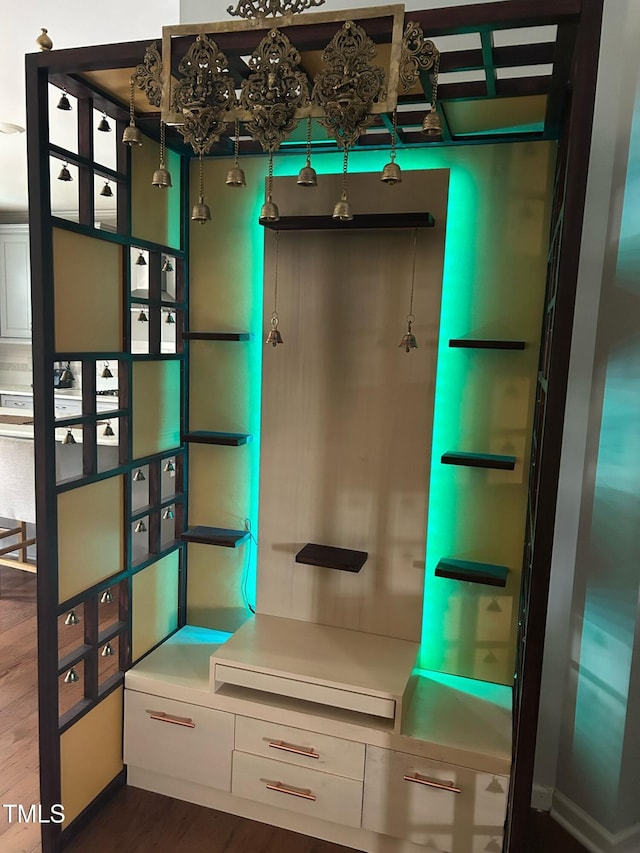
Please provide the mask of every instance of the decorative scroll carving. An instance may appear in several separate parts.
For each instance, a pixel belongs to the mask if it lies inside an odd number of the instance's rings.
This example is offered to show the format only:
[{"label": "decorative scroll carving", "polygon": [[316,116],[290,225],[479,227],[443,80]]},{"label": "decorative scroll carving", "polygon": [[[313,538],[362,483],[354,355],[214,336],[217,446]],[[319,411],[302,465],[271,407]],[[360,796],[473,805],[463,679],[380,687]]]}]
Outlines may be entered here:
[{"label": "decorative scroll carving", "polygon": [[373,104],[385,97],[384,88],[385,73],[382,67],[371,64],[376,55],[375,45],[363,29],[352,21],[346,21],[323,52],[322,59],[327,67],[316,75],[312,98],[313,102],[322,107],[325,114],[319,121],[335,138],[339,146],[346,148],[352,146],[363,132],[374,121],[370,112]]},{"label": "decorative scroll carving", "polygon": [[142,91],[144,91],[150,104],[160,108],[162,92],[162,58],[155,41],[146,50],[143,63],[137,65],[133,76],[134,84]]},{"label": "decorative scroll carving", "polygon": [[182,112],[185,123],[177,128],[197,154],[206,154],[226,128],[227,119],[222,119],[223,114],[233,109],[236,104],[234,82],[228,70],[228,60],[216,44],[205,35],[198,35],[179,64],[178,69],[181,75],[173,91],[173,106]]},{"label": "decorative scroll carving", "polygon": [[309,89],[306,75],[298,67],[301,57],[287,37],[276,29],[272,29],[262,40],[247,63],[253,72],[243,83],[240,98],[240,105],[251,114],[251,120],[246,123],[246,128],[254,139],[260,143],[264,151],[272,153],[277,149],[282,141],[297,126],[296,111],[309,104]]},{"label": "decorative scroll carving", "polygon": [[235,8],[231,6],[227,7],[227,12],[232,16],[247,19],[263,19],[270,15],[274,17],[301,13],[310,8],[323,5],[326,0],[239,0]]},{"label": "decorative scroll carving", "polygon": [[408,22],[403,36],[399,68],[399,79],[401,92],[406,93],[415,85],[419,78],[420,72],[432,69],[439,58],[439,52],[433,41],[425,38],[421,26],[412,22]]}]

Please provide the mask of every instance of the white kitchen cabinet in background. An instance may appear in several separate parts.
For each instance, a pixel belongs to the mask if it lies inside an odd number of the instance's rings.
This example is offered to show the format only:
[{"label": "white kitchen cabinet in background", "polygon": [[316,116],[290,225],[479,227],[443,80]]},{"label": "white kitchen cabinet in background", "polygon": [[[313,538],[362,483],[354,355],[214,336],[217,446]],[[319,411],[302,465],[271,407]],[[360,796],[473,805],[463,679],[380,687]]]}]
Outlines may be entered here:
[{"label": "white kitchen cabinet in background", "polygon": [[31,307],[29,245],[29,233],[27,225],[1,225],[0,230],[0,338],[31,339]]}]

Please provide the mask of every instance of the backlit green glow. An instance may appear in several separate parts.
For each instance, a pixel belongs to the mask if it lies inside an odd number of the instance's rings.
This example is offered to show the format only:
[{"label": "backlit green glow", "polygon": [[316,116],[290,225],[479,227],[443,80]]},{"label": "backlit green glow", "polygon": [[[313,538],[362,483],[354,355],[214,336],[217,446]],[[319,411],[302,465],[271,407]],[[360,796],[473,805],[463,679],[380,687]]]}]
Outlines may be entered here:
[{"label": "backlit green glow", "polygon": [[[443,452],[457,446],[459,432],[458,404],[465,379],[465,362],[449,349],[448,340],[466,333],[469,329],[471,296],[475,283],[476,226],[477,192],[474,178],[467,164],[464,148],[438,148],[400,150],[397,159],[403,170],[450,169],[450,176],[439,345],[438,349],[429,505],[422,639],[419,661],[421,667],[436,669],[442,666],[444,621],[446,615],[449,583],[434,578],[435,567],[440,557],[453,551],[456,487],[455,478],[449,475],[438,462]],[[366,172],[379,173],[389,158],[389,151],[352,151],[349,158],[349,171],[355,173]],[[314,154],[313,165],[318,174],[336,174],[342,171],[342,153]],[[302,163],[302,156],[277,157],[274,164],[274,174],[280,176],[296,175]]]},{"label": "backlit green glow", "polygon": [[413,672],[420,677],[440,684],[462,694],[489,702],[508,711],[512,711],[512,697],[511,688],[504,685],[422,669],[417,669]]}]

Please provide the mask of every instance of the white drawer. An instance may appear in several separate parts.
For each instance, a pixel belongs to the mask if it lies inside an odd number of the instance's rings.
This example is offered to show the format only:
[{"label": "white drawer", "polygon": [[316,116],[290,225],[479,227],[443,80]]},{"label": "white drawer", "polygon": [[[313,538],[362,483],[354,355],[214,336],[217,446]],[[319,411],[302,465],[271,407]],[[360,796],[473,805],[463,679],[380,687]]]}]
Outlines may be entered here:
[{"label": "white drawer", "polygon": [[491,840],[501,845],[509,781],[507,777],[477,772],[469,769],[375,747],[367,746],[365,772],[363,815],[363,827],[378,833],[408,840],[445,853],[484,853]]},{"label": "white drawer", "polygon": [[292,811],[299,814],[311,816],[348,826],[359,827],[361,823],[362,799],[362,782],[308,769],[262,757],[234,751],[233,756],[232,791],[234,795]]},{"label": "white drawer", "polygon": [[130,765],[204,785],[230,791],[231,757],[233,746],[234,718],[231,714],[133,691],[125,690],[124,762]]},{"label": "white drawer", "polygon": [[238,716],[236,720],[235,741],[235,748],[241,751],[263,756],[317,771],[321,771],[362,781],[364,777],[365,748],[363,744],[274,723]]},{"label": "white drawer", "polygon": [[60,419],[68,417],[73,417],[82,414],[82,402],[79,400],[74,400],[62,398],[55,398],[54,403],[55,417]]},{"label": "white drawer", "polygon": [[22,410],[26,410],[31,413],[33,409],[33,396],[17,395],[10,395],[4,394],[0,396],[0,406],[4,408],[14,408]]}]

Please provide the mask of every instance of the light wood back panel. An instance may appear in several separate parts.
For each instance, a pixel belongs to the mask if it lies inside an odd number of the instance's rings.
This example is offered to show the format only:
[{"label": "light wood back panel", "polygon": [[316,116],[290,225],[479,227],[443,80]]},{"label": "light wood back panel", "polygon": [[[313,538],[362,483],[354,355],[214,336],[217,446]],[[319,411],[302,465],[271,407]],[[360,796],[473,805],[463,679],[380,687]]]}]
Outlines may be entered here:
[{"label": "light wood back panel", "polygon": [[58,352],[122,351],[122,248],[116,244],[59,229],[53,229],[55,316],[55,345]]},{"label": "light wood back panel", "polygon": [[180,443],[180,421],[181,399],[180,377],[181,367],[180,362],[176,360],[136,362],[133,367],[132,419],[133,431],[133,459],[140,458],[177,447]]},{"label": "light wood back panel", "polygon": [[132,660],[135,661],[177,628],[179,552],[175,551],[135,575],[132,582]]},{"label": "light wood back panel", "polygon": [[148,241],[178,248],[180,244],[180,156],[169,150],[166,151],[166,168],[171,172],[172,188],[159,188],[152,185],[153,172],[159,168],[160,149],[158,143],[144,136],[144,144],[140,147],[133,146],[132,151],[131,220],[132,226],[131,230],[132,236]]},{"label": "light wood back panel", "polygon": [[62,800],[65,811],[65,824],[69,825],[115,777],[123,768],[122,753],[123,719],[123,690],[121,686],[62,734],[60,743]]},{"label": "light wood back panel", "polygon": [[62,602],[98,583],[103,579],[122,571],[124,567],[124,545],[123,532],[124,516],[123,477],[117,476],[61,493],[58,497],[58,525],[59,601]]},{"label": "light wood back panel", "polygon": [[[278,308],[284,345],[266,350],[263,359],[262,426],[258,587],[258,612],[413,640],[420,640],[429,470],[449,172],[436,170],[406,175],[402,185],[389,189],[380,183],[378,174],[350,175],[349,186],[357,210],[384,211],[389,197],[397,210],[431,210],[437,218],[437,228],[418,231],[414,310],[419,348],[408,353],[399,347],[410,304],[414,231],[302,232],[279,234]],[[308,542],[366,551],[369,558],[359,574],[295,563],[295,554]],[[265,242],[265,328],[274,303],[275,236],[268,232]],[[325,212],[340,195],[340,176],[324,176],[309,212]],[[303,194],[293,178],[277,179],[274,195],[288,210]]]}]

